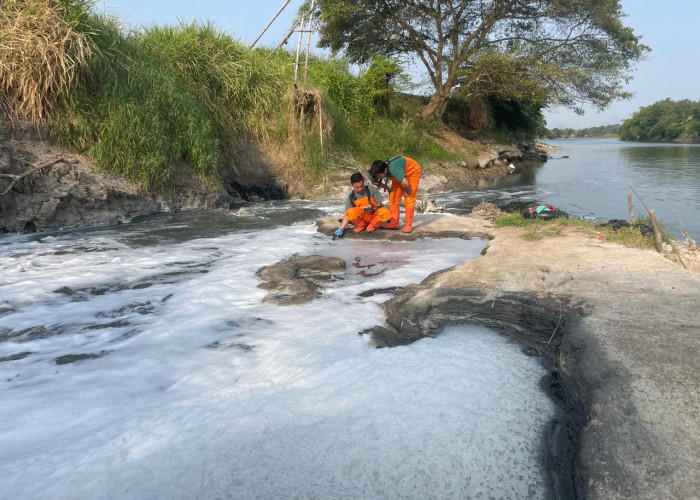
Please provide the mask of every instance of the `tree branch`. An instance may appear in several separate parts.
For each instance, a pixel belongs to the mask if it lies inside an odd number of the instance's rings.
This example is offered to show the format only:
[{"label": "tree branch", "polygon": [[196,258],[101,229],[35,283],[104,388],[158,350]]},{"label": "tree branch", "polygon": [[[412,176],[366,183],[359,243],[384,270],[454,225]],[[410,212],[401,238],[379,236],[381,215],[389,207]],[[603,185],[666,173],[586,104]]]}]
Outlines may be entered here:
[{"label": "tree branch", "polygon": [[59,163],[64,163],[71,166],[77,163],[77,161],[69,161],[62,158],[40,165],[35,166],[31,169],[21,174],[10,174],[0,173],[0,178],[4,178],[11,179],[11,181],[5,190],[0,193],[0,196],[4,196],[8,194],[11,189],[22,179],[34,173],[43,169],[50,168]]}]

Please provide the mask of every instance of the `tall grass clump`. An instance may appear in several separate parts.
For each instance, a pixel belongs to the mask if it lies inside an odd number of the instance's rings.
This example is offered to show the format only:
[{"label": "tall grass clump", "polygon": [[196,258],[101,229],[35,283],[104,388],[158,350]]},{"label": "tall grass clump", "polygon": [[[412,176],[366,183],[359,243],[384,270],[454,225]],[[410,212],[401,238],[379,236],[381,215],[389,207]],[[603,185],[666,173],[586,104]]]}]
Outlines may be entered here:
[{"label": "tall grass clump", "polygon": [[211,24],[212,23],[195,23],[173,27],[151,27],[136,37],[139,43],[180,76],[183,83],[212,118],[216,126],[219,137],[227,145],[235,144],[239,139],[252,135],[264,138],[268,136],[273,125],[271,118],[283,104],[282,96],[290,83],[288,65],[281,65],[267,59],[262,51],[251,51]]},{"label": "tall grass clump", "polygon": [[89,34],[81,30],[88,15],[90,4],[82,1],[54,0],[2,0],[0,10],[0,110],[14,120],[25,120],[36,126],[42,124],[54,110],[59,100],[67,94],[76,82],[95,49]]},{"label": "tall grass clump", "polygon": [[172,176],[175,167],[181,160],[189,164],[200,178],[213,182],[217,180],[222,162],[221,143],[214,120],[202,106],[178,72],[162,62],[158,55],[143,46],[136,37],[123,35],[116,19],[100,16],[92,16],[90,22],[92,38],[99,50],[99,56],[90,60],[90,71],[82,83],[70,92],[61,111],[51,123],[52,131],[60,141],[78,148],[93,158],[99,166],[115,171],[144,187],[161,188],[177,182]]}]

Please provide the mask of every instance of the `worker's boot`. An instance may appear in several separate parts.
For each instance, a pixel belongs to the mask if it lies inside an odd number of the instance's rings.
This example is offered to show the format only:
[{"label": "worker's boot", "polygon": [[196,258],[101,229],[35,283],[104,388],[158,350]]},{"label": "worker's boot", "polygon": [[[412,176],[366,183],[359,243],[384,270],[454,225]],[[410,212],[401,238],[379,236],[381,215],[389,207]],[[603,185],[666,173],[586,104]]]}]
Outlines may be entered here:
[{"label": "worker's boot", "polygon": [[382,222],[378,217],[376,213],[372,218],[366,229],[367,232],[371,232],[375,231],[376,228],[381,226]]},{"label": "worker's boot", "polygon": [[391,218],[389,222],[381,226],[381,228],[386,229],[399,229],[399,220],[400,210],[399,205],[390,205],[389,208],[391,212]]},{"label": "worker's boot", "polygon": [[354,225],[355,226],[353,232],[358,233],[365,229],[367,225],[367,221],[366,223],[363,219],[357,219],[353,221],[351,221]]},{"label": "worker's boot", "polygon": [[410,233],[412,230],[412,224],[414,216],[415,206],[405,206],[405,224],[403,230],[404,233]]}]

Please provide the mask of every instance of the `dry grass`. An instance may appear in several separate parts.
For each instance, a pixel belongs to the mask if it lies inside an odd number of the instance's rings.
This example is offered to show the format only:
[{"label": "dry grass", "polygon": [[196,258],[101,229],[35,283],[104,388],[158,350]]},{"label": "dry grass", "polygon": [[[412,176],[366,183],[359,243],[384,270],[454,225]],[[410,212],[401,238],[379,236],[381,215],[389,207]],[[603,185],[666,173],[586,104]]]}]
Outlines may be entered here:
[{"label": "dry grass", "polygon": [[[520,213],[505,213],[494,222],[497,227],[523,227],[522,238],[529,240],[538,240],[544,238],[564,235],[565,230],[571,230],[597,236],[601,240],[618,243],[630,247],[646,249],[653,248],[654,244],[653,236],[643,235],[638,228],[632,227],[623,228],[616,230],[608,226],[603,227],[589,221],[582,221],[577,218],[567,218],[563,217],[550,220],[546,220],[535,218],[524,218]],[[668,235],[664,234],[665,242],[670,242]]]},{"label": "dry grass", "polygon": [[34,125],[42,124],[55,107],[61,96],[65,95],[76,80],[80,71],[86,64],[94,49],[89,39],[83,34],[75,30],[66,15],[69,6],[59,0],[32,0],[14,1],[4,0],[0,15],[0,107],[12,120],[23,119]]}]

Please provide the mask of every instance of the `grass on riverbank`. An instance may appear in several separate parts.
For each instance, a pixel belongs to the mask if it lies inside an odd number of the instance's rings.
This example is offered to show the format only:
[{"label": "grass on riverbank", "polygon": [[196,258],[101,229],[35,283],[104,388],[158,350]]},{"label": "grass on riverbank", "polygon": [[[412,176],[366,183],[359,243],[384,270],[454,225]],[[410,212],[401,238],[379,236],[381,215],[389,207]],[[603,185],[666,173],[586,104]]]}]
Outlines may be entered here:
[{"label": "grass on riverbank", "polygon": [[[594,221],[583,221],[577,218],[568,218],[562,217],[549,220],[534,218],[525,218],[519,213],[506,213],[495,221],[496,227],[522,227],[522,238],[529,240],[537,240],[549,237],[554,237],[563,235],[565,231],[570,230],[598,235],[602,233],[605,241],[617,243],[630,247],[644,249],[654,248],[654,239],[652,235],[644,236],[637,227],[627,227],[616,230],[608,226],[600,226]],[[668,244],[672,239],[662,230],[662,239]],[[639,223],[650,225],[650,219],[639,219]]]},{"label": "grass on riverbank", "polygon": [[[0,115],[10,116],[13,127],[46,126],[57,143],[88,156],[98,167],[115,173],[152,190],[172,190],[194,177],[216,185],[228,177],[243,184],[286,185],[290,194],[303,197],[312,189],[318,193],[353,170],[366,170],[372,160],[396,154],[411,156],[428,168],[431,163],[479,157],[487,148],[471,141],[531,139],[539,124],[508,98],[508,113],[498,99],[483,97],[452,101],[444,119],[448,126],[424,118],[421,111],[428,98],[399,92],[412,89],[399,63],[379,57],[356,72],[345,59],[311,56],[307,83],[298,85],[301,96],[312,96],[301,108],[294,87],[294,54],[281,50],[272,55],[270,48],[249,49],[233,36],[207,23],[146,27],[126,32],[116,18],[95,12],[93,0],[28,0],[8,3],[0,12],[0,40],[10,40],[0,48]],[[542,114],[537,110],[529,110],[532,118]],[[299,82],[306,81],[302,67]]]},{"label": "grass on riverbank", "polygon": [[[230,35],[207,23],[146,28],[126,33],[115,18],[92,12],[92,2],[85,0],[32,0],[12,3],[0,15],[0,38],[18,41],[13,51],[0,51],[14,58],[11,66],[2,58],[0,68],[24,68],[25,72],[0,70],[0,101],[8,115],[28,118],[36,125],[46,124],[57,141],[89,156],[100,167],[122,175],[144,187],[162,190],[173,184],[183,162],[191,167],[195,176],[216,184],[228,168],[244,179],[247,173],[240,152],[254,142],[267,151],[274,151],[282,169],[271,174],[300,180],[307,185],[320,183],[348,155],[363,164],[398,152],[420,159],[450,160],[452,155],[429,137],[421,120],[392,109],[387,103],[393,87],[387,83],[401,76],[399,65],[381,58],[355,76],[346,60],[311,57],[307,85],[303,88],[317,100],[300,120],[293,89],[294,71],[292,54],[282,51],[269,58],[270,49],[250,50]],[[39,50],[31,50],[46,33],[52,34],[51,42]],[[69,41],[59,48],[62,38]]]}]

